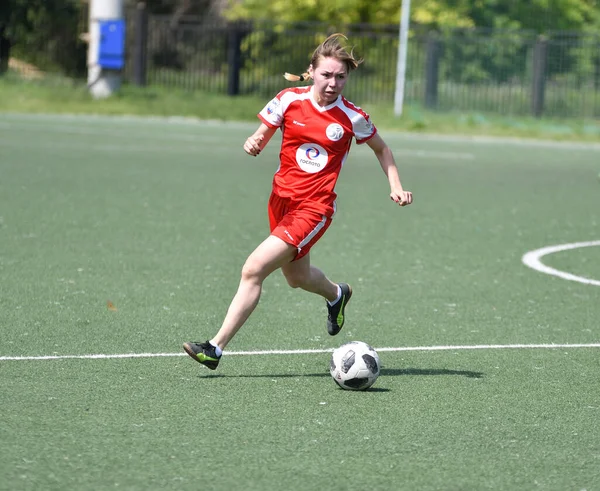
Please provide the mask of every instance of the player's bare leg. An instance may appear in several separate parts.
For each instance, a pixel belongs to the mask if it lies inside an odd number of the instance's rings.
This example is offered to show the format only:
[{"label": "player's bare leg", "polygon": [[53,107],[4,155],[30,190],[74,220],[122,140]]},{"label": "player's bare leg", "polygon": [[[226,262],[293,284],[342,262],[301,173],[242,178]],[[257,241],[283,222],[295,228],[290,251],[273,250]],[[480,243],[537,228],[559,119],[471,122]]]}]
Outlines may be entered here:
[{"label": "player's bare leg", "polygon": [[297,252],[295,247],[274,236],[269,236],[253,251],[244,264],[237,292],[230,305],[225,318],[219,331],[212,341],[217,344],[223,350],[233,337],[245,322],[258,304],[264,280],[275,270],[292,261]]},{"label": "player's bare leg", "polygon": [[251,254],[246,261],[242,269],[241,278],[237,292],[230,305],[221,327],[216,335],[212,340],[201,343],[195,342],[187,342],[183,344],[184,349],[192,358],[213,370],[218,366],[222,351],[231,340],[257,306],[262,290],[262,285],[264,281],[274,270],[291,261],[297,253],[297,249],[274,236],[268,236]]},{"label": "player's bare leg", "polygon": [[327,278],[325,274],[319,269],[310,263],[310,252],[296,261],[290,262],[282,266],[282,271],[289,285],[293,288],[300,288],[306,291],[317,294],[332,302],[336,300],[338,296],[338,285]]},{"label": "player's bare leg", "polygon": [[310,253],[302,258],[282,266],[282,271],[289,285],[295,288],[301,288],[307,291],[318,294],[327,299],[328,318],[327,321],[327,329],[330,335],[335,335],[339,333],[343,326],[345,321],[345,308],[352,295],[352,289],[348,284],[344,283],[337,284],[328,279],[321,270],[310,264]]}]

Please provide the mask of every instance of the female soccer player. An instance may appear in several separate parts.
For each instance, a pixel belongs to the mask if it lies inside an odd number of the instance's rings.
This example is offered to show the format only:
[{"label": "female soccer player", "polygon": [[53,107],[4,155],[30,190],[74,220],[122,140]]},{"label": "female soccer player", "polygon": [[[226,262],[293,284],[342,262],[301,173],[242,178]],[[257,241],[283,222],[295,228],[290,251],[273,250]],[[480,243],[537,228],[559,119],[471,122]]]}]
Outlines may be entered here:
[{"label": "female soccer player", "polygon": [[263,282],[271,273],[280,268],[291,288],[301,288],[325,298],[328,311],[327,328],[330,335],[337,335],[345,323],[345,308],[352,295],[352,288],[346,283],[335,284],[319,269],[311,265],[309,251],[330,226],[336,207],[334,189],[342,167],[348,155],[353,137],[358,144],[366,143],[373,151],[389,181],[391,199],[402,207],[412,203],[412,193],[403,189],[392,152],[377,132],[368,115],[343,97],[342,93],[350,72],[356,69],[362,60],[358,60],[340,42],[341,34],[333,34],[314,50],[307,73],[300,76],[285,74],[287,80],[313,79],[312,85],[285,89],[266,105],[258,115],[261,123],[256,132],[247,139],[243,146],[245,152],[252,156],[258,156],[277,130],[283,131],[279,166],[274,176],[268,210],[271,233],[248,257],[241,271],[241,281],[220,329],[213,338],[204,342],[187,342],[182,346],[192,358],[213,370],[217,368],[224,349],[248,318],[258,304]]}]

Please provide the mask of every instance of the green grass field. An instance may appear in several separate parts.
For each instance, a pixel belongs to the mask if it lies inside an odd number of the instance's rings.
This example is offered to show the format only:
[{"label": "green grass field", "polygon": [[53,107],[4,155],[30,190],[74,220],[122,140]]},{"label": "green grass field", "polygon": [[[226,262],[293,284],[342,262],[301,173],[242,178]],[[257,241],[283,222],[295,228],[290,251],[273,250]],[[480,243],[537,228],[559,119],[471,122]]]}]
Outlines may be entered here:
[{"label": "green grass field", "polygon": [[[289,288],[278,271],[266,281],[260,305],[232,343],[217,372],[211,372],[182,353],[183,341],[207,339],[217,330],[239,280],[239,270],[247,255],[268,234],[266,210],[271,178],[277,166],[277,139],[256,160],[245,155],[240,145],[257,124],[122,118],[0,114],[0,442],[0,490],[166,490],[359,490],[600,490],[600,287],[600,247],[582,247],[543,256],[544,265],[584,278],[574,282],[534,270],[521,263],[524,253],[547,246],[600,240],[600,145],[444,137],[382,132],[397,158],[405,187],[414,192],[415,205],[401,210],[389,200],[387,183],[368,147],[354,147],[338,182],[338,215],[310,256],[333,280],[351,282],[355,291],[344,330],[334,339],[326,334],[324,301],[307,293]],[[354,338],[378,347],[384,369],[374,388],[365,392],[342,391],[328,374],[330,350]]]}]

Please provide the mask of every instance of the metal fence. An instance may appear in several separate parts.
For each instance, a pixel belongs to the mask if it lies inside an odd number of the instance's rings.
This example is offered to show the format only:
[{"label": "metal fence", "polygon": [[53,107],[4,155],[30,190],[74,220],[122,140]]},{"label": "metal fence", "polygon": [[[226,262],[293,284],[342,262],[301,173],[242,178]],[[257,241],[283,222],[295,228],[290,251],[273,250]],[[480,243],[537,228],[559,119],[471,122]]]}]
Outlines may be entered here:
[{"label": "metal fence", "polygon": [[[149,16],[140,10],[130,12],[129,61],[125,74],[128,80],[141,85],[148,84],[231,94],[258,94],[269,97],[288,85],[282,77],[283,72],[304,72],[314,48],[327,35],[338,30],[347,34],[357,51],[364,59],[363,65],[353,75],[347,90],[348,97],[360,103],[392,103],[394,99],[398,48],[398,25],[353,25],[334,28],[324,24],[300,23],[275,25],[271,23],[233,24],[190,18],[173,26],[169,16]],[[531,31],[504,31],[488,29],[456,29],[435,33],[413,25],[409,38],[405,102],[436,110],[479,111],[503,114],[587,118],[600,118],[600,35],[577,33],[552,32],[542,37]]]},{"label": "metal fence", "polygon": [[[344,32],[365,62],[353,75],[345,95],[360,104],[391,104],[394,100],[398,46],[398,25],[354,25],[338,26],[310,23],[279,24],[260,22],[231,24],[216,18],[183,17],[174,22],[172,16],[150,15],[141,5],[126,12],[127,34],[125,80],[136,85],[148,85],[235,95],[251,94],[269,97],[290,84],[282,78],[284,72],[301,72],[305,70],[313,50],[331,32]],[[536,32],[483,29],[452,29],[437,33],[412,24],[409,36],[405,89],[405,104],[441,111],[487,112],[508,115],[525,115],[582,118],[600,118],[600,34],[575,32],[551,32],[541,37]],[[85,44],[81,39],[81,15],[78,29],[73,29],[55,40],[42,40],[43,50],[61,45],[54,56],[69,76],[85,76]],[[18,41],[14,49],[22,62],[31,62],[35,68],[44,53],[41,48],[29,47]],[[67,34],[71,40],[68,44],[63,38]]]}]

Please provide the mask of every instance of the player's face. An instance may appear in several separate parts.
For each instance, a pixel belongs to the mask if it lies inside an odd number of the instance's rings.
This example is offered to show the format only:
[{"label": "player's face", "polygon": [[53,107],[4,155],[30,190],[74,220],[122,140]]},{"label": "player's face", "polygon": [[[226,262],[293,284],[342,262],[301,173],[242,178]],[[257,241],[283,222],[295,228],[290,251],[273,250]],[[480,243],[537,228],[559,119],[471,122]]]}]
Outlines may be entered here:
[{"label": "player's face", "polygon": [[316,67],[308,67],[313,79],[316,102],[320,105],[324,106],[333,103],[342,92],[348,77],[346,64],[334,58],[327,57],[323,57],[318,60]]}]

